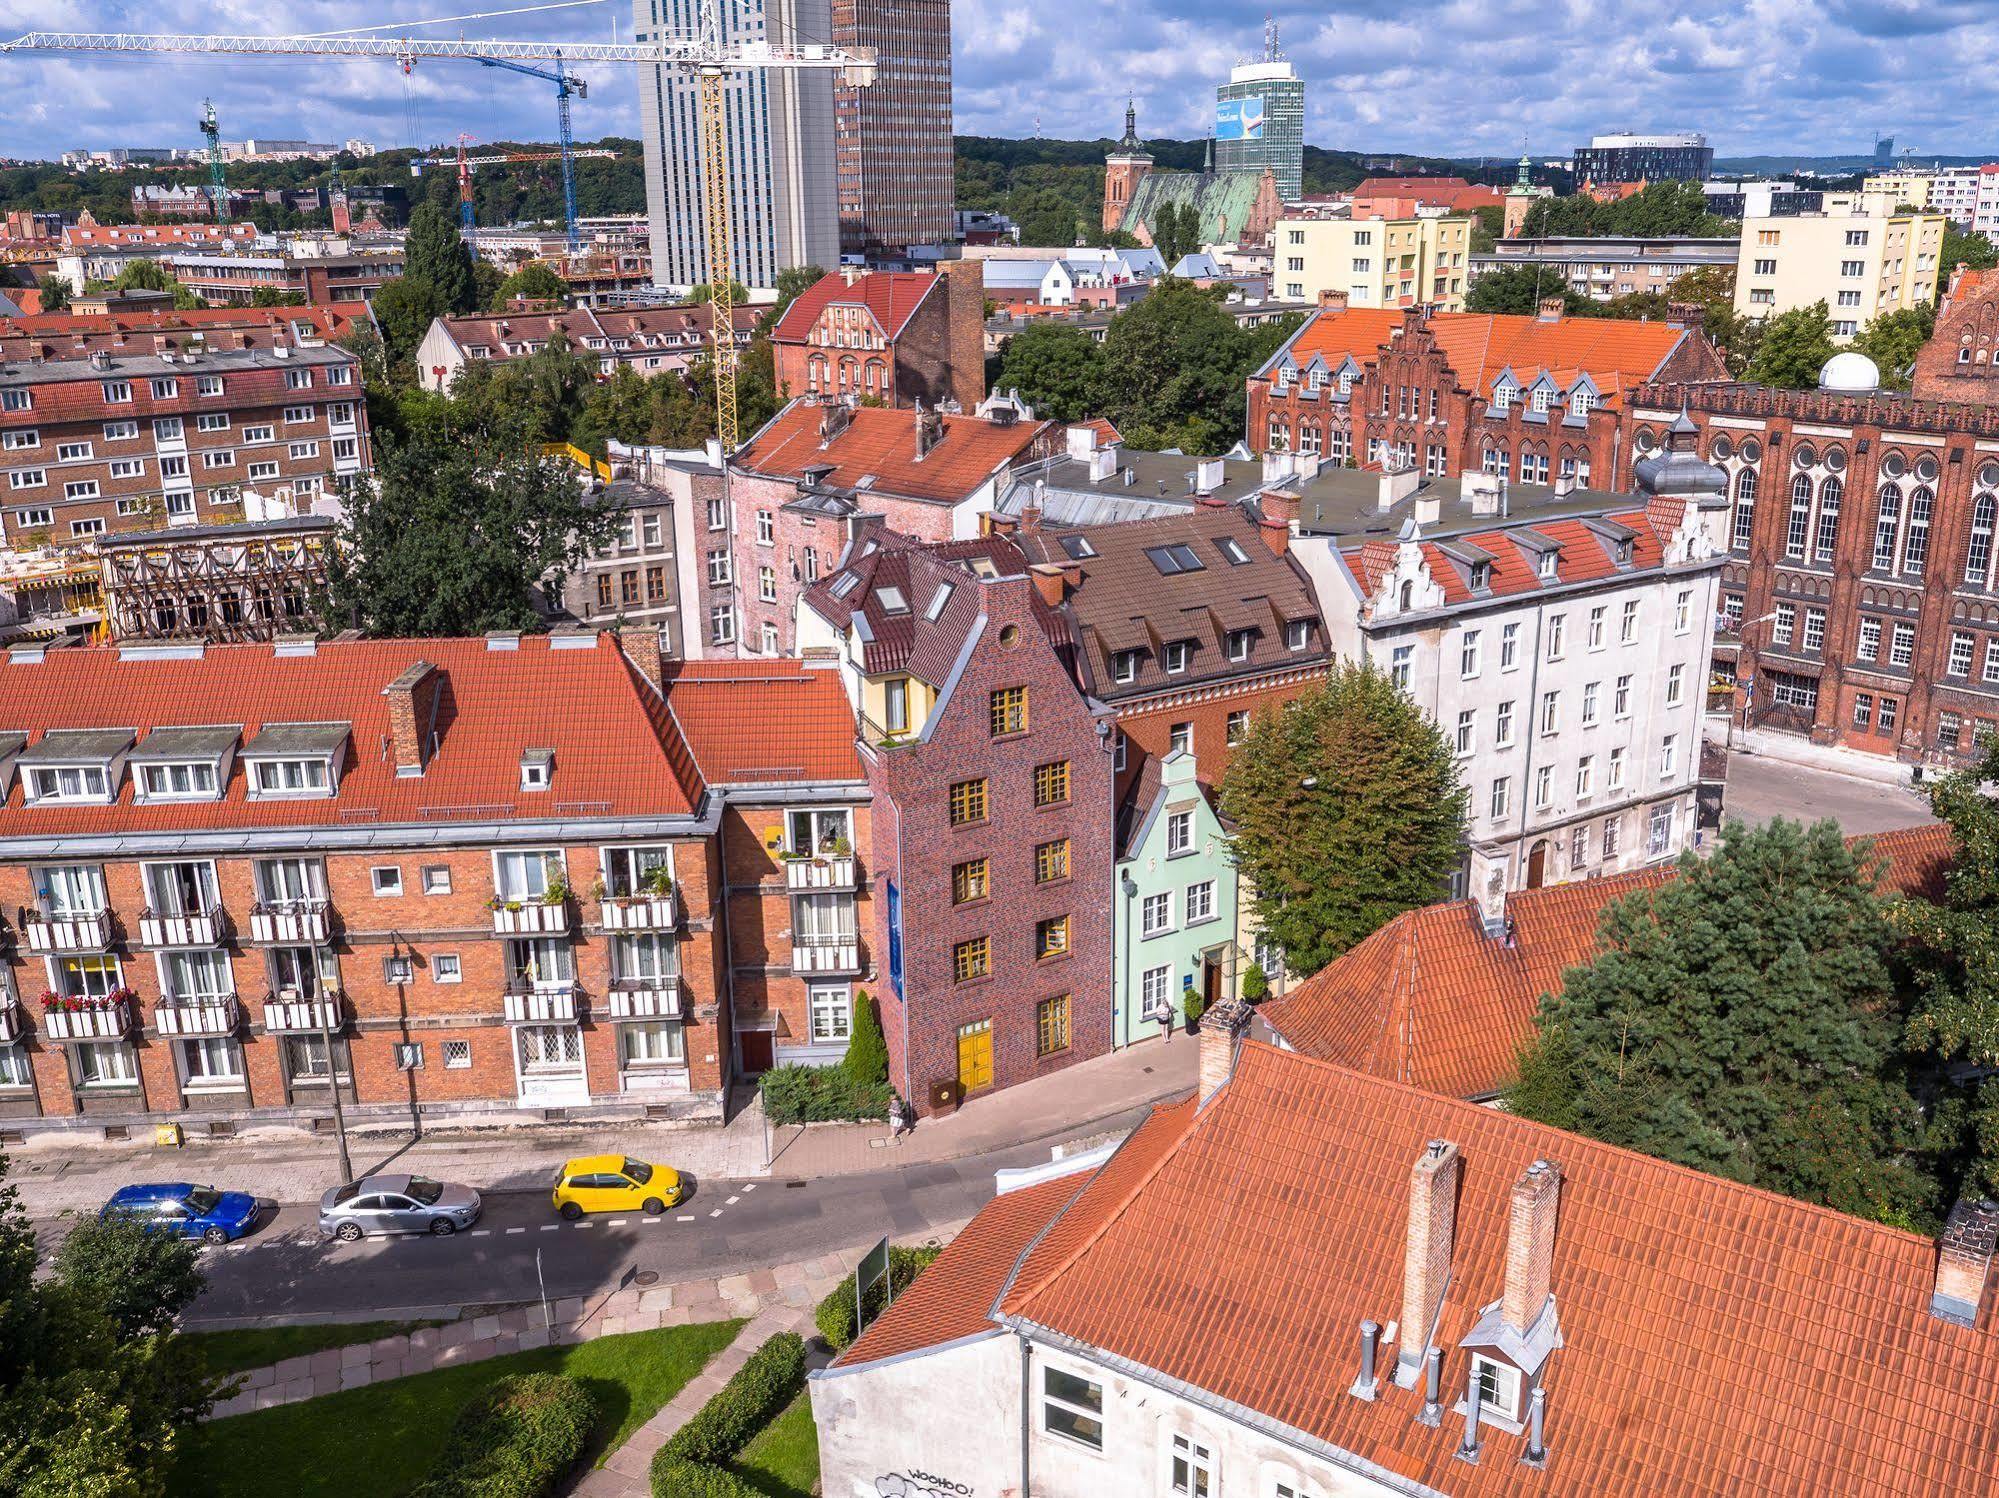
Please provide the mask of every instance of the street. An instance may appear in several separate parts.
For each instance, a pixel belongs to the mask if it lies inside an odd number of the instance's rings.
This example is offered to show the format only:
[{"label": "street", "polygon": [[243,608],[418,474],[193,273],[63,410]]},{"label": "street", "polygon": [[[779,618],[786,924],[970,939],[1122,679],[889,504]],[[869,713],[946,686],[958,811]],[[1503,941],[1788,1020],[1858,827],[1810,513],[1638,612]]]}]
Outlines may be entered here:
[{"label": "street", "polygon": [[1724,814],[1758,826],[1777,817],[1809,821],[1832,817],[1848,835],[1873,833],[1935,820],[1925,799],[1909,789],[1827,772],[1736,750],[1730,755]]}]

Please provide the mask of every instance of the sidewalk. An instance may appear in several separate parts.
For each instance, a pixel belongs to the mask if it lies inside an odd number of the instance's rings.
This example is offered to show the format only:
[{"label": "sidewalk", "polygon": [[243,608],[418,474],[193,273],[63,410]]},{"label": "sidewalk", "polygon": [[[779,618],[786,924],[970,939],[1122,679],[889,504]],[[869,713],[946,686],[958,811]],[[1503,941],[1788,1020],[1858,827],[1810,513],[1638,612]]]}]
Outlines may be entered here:
[{"label": "sidewalk", "polygon": [[[1198,1042],[1183,1034],[1168,1042],[1150,1041],[972,1101],[948,1117],[925,1121],[898,1143],[888,1141],[886,1125],[825,1125],[767,1130],[759,1098],[723,1126],[555,1125],[496,1133],[428,1136],[414,1143],[376,1136],[349,1141],[355,1172],[410,1172],[468,1184],[482,1191],[545,1190],[565,1159],[610,1148],[672,1165],[700,1182],[851,1174],[954,1159],[1086,1130],[1090,1126],[1194,1086]],[[340,1176],[335,1141],[286,1129],[250,1130],[234,1139],[190,1143],[176,1150],[139,1142],[114,1144],[43,1135],[11,1150],[8,1177],[32,1218],[97,1209],[119,1187],[137,1180],[189,1180],[296,1204],[314,1202]]]},{"label": "sidewalk", "polygon": [[1710,717],[1704,724],[1705,736],[1712,741],[1732,744],[1731,754],[1743,754],[1905,789],[1912,787],[1912,766],[1891,756],[1870,754],[1836,746],[1815,744],[1800,735],[1759,728],[1730,727]]}]

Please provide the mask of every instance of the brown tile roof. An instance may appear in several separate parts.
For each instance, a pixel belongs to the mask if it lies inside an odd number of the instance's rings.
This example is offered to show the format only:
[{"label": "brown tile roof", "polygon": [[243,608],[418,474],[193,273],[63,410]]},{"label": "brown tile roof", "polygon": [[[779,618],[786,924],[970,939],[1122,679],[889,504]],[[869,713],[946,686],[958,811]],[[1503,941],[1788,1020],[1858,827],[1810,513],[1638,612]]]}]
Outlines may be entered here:
[{"label": "brown tile roof", "polygon": [[930,272],[873,272],[857,276],[851,283],[840,272],[830,272],[795,298],[773,329],[773,342],[802,342],[829,305],[865,307],[890,342],[895,340],[924,298],[942,284],[940,275]]},{"label": "brown tile roof", "polygon": [[[1485,936],[1475,903],[1464,900],[1425,907],[1398,916],[1281,998],[1262,1004],[1258,1015],[1296,1051],[1460,1098],[1490,1098],[1512,1080],[1518,1053],[1531,1030],[1542,993],[1558,990],[1566,972],[1595,954],[1600,916],[1611,901],[1673,878],[1671,866],[1521,892],[1507,898],[1510,939]],[[1953,848],[1948,824],[1936,823],[1879,834],[1870,841],[1884,863],[1881,888],[1937,895]]]},{"label": "brown tile roof", "polygon": [[148,354],[185,348],[265,348],[294,341],[294,332],[303,326],[307,339],[330,341],[341,338],[372,318],[366,302],[273,308],[236,307],[97,314],[37,313],[16,318],[0,318],[0,361],[72,357],[97,350]]},{"label": "brown tile roof", "polygon": [[917,457],[915,410],[863,407],[852,410],[850,422],[829,440],[820,436],[820,424],[828,409],[798,399],[784,409],[732,460],[740,469],[765,477],[797,479],[816,465],[830,469],[821,482],[823,487],[860,489],[947,504],[961,502],[997,471],[1022,458],[1052,423],[1045,421],[1002,423],[971,415],[943,415],[944,435],[928,453]]},{"label": "brown tile roof", "polygon": [[798,661],[717,660],[672,663],[666,668],[667,704],[707,784],[825,781],[860,782],[866,778],[855,745],[855,721],[837,669],[806,667]]},{"label": "brown tile roof", "polygon": [[[999,1314],[1165,1376],[1431,1488],[1459,1495],[1984,1494],[1999,1467],[1999,1339],[1990,1295],[1972,1329],[1931,1315],[1935,1242],[1505,1115],[1249,1041],[1227,1086],[1202,1110],[1154,1116],[1060,1216],[1023,1261]],[[1532,1161],[1553,1160],[1563,1175],[1551,1281],[1563,1342],[1545,1364],[1548,1457],[1541,1471],[1518,1461],[1525,1439],[1487,1426],[1479,1464],[1456,1461],[1462,1416],[1428,1427],[1414,1421],[1423,1393],[1384,1383],[1374,1403],[1352,1397],[1359,1322],[1394,1323],[1400,1310],[1411,1168],[1430,1139],[1455,1142],[1463,1158],[1455,1240],[1438,1332],[1444,1389],[1462,1392],[1468,1369],[1461,1341],[1503,1286],[1510,1189]],[[959,1238],[974,1245],[988,1233],[983,1214]]]},{"label": "brown tile roof", "polygon": [[[483,346],[492,351],[487,357],[503,361],[507,344],[542,344],[560,330],[575,351],[587,354],[641,354],[647,352],[697,352],[710,335],[712,308],[707,302],[656,308],[620,310],[582,308],[549,312],[514,312],[446,317],[440,320],[457,347]],[[734,307],[731,322],[739,339],[748,336],[762,312],[754,306]],[[590,340],[605,340],[604,348],[589,348]],[[608,346],[619,340],[627,345],[621,349]]]}]

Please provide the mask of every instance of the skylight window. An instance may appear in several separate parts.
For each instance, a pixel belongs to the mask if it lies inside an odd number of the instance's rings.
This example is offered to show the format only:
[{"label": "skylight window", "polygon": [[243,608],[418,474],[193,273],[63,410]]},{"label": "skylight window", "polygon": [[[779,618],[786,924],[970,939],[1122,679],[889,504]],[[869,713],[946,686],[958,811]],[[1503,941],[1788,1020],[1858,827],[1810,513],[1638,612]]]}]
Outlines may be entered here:
[{"label": "skylight window", "polygon": [[1248,563],[1250,559],[1245,551],[1233,537],[1223,536],[1216,541],[1217,548],[1231,565],[1243,565]]},{"label": "skylight window", "polygon": [[1060,537],[1060,543],[1067,556],[1074,560],[1083,560],[1096,556],[1097,552],[1086,536],[1072,534]]},{"label": "skylight window", "polygon": [[954,591],[953,584],[943,583],[937,587],[926,610],[926,619],[933,621],[939,618],[949,603]]},{"label": "skylight window", "polygon": [[909,612],[909,606],[901,589],[891,585],[884,585],[875,589],[875,597],[884,612],[890,614],[904,614]]},{"label": "skylight window", "polygon": [[1181,543],[1146,549],[1146,555],[1162,575],[1171,576],[1204,570],[1204,564],[1189,546]]},{"label": "skylight window", "polygon": [[858,580],[856,575],[852,573],[844,573],[831,583],[830,590],[833,596],[839,598],[845,598],[853,589],[856,585]]}]

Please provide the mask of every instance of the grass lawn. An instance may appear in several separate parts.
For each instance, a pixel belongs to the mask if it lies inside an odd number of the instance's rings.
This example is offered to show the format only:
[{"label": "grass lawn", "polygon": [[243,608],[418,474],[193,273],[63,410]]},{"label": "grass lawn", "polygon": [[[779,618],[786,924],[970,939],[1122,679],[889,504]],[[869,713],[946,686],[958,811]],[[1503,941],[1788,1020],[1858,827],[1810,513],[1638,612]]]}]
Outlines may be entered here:
[{"label": "grass lawn", "polygon": [[554,1371],[582,1379],[597,1399],[600,1415],[585,1459],[594,1463],[659,1409],[738,1333],[741,1321],[725,1321],[600,1338],[573,1346],[546,1348],[450,1367],[307,1401],[209,1422],[190,1433],[169,1491],[195,1498],[258,1498],[279,1490],[289,1498],[345,1498],[399,1494],[423,1476],[446,1429],[466,1403],[492,1380],[511,1373]]},{"label": "grass lawn", "polygon": [[746,1445],[731,1466],[734,1472],[767,1498],[810,1498],[818,1492],[819,1466],[816,1432],[808,1394],[801,1392],[794,1401]]},{"label": "grass lawn", "polygon": [[210,1369],[217,1374],[231,1374],[271,1365],[283,1360],[444,1324],[440,1321],[377,1321],[356,1323],[279,1326],[189,1334],[207,1357]]}]

